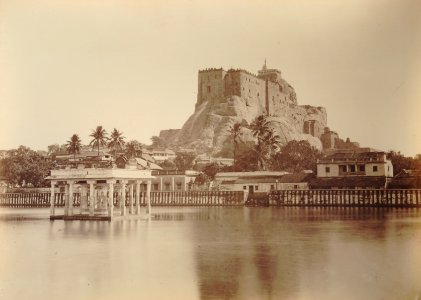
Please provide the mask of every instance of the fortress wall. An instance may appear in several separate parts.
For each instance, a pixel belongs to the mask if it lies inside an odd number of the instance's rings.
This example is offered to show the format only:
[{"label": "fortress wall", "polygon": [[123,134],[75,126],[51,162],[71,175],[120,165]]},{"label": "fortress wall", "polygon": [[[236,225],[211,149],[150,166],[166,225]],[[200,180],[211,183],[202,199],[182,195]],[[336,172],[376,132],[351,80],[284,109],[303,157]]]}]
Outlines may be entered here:
[{"label": "fortress wall", "polygon": [[243,98],[245,98],[249,101],[253,101],[254,100],[256,104],[265,107],[265,82],[262,80],[252,75],[244,73],[241,73],[241,90]]},{"label": "fortress wall", "polygon": [[224,80],[224,96],[227,97],[232,96],[236,96],[241,97],[241,74],[240,70],[235,72],[231,71],[226,74]]},{"label": "fortress wall", "polygon": [[253,105],[265,107],[265,91],[266,93],[265,81],[262,80],[250,74],[244,72],[240,72],[240,84],[241,94],[242,98],[246,100],[247,105],[249,106]]},{"label": "fortress wall", "polygon": [[271,115],[275,114],[275,116],[278,112],[278,110],[282,109],[286,106],[291,102],[290,98],[288,94],[284,92],[283,86],[277,83],[268,81],[268,93],[269,111]]},{"label": "fortress wall", "polygon": [[224,97],[224,79],[226,71],[219,69],[210,69],[212,70],[199,71],[198,78],[198,96],[196,106],[197,107],[204,102],[209,101],[216,101]]}]

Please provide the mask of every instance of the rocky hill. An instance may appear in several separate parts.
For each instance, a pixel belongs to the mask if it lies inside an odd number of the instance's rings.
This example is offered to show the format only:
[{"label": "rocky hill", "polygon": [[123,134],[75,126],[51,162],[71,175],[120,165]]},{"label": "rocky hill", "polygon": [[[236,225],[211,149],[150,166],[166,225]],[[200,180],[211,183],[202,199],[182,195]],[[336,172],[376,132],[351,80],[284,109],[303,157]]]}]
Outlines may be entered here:
[{"label": "rocky hill", "polygon": [[[191,148],[214,155],[221,151],[226,143],[231,143],[229,129],[236,121],[245,125],[249,124],[259,115],[267,115],[273,129],[280,137],[283,144],[291,140],[306,140],[318,149],[322,149],[322,143],[320,139],[324,132],[327,122],[326,110],[322,107],[314,107],[306,105],[298,105],[294,88],[283,79],[279,70],[266,68],[266,63],[256,76],[244,70],[207,69],[199,71],[198,86],[198,95],[194,113],[190,116],[181,129],[162,130],[159,137],[163,139],[170,145],[176,147]],[[248,128],[243,128],[242,137],[243,141],[254,140]]]}]

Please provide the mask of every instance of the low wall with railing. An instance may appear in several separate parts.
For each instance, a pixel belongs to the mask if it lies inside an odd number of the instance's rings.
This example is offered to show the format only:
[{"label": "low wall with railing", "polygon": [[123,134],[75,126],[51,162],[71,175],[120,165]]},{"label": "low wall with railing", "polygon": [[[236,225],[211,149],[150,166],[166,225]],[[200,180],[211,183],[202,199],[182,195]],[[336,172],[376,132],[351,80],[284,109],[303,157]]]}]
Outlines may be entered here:
[{"label": "low wall with railing", "polygon": [[[350,206],[379,207],[385,206],[390,207],[421,207],[421,189],[413,190],[282,190],[270,192],[267,197],[267,204],[281,206]],[[217,206],[244,205],[248,193],[232,191],[183,191],[181,192],[151,192],[151,205],[156,206]],[[5,194],[0,194],[0,207],[50,207],[50,193],[7,193]],[[64,193],[55,193],[55,207],[63,207],[65,197]],[[73,193],[73,206],[79,206],[81,194],[77,193]],[[96,196],[99,203],[105,203],[108,199],[107,194],[98,194]],[[114,206],[118,206],[122,198],[120,193],[114,193]],[[141,192],[139,202],[141,206],[146,205],[146,194]],[[126,207],[130,204],[130,196],[128,192],[126,195]],[[135,195],[133,195],[133,205],[136,205]],[[249,195],[250,199],[254,195]],[[89,196],[87,198],[89,204]]]},{"label": "low wall with railing", "polygon": [[339,190],[283,190],[270,192],[268,196],[268,205],[291,206],[344,206],[383,207],[421,207],[421,189],[393,190],[381,190],[377,189],[371,190],[345,190],[341,189]]},{"label": "low wall with railing", "polygon": [[[245,192],[227,191],[183,191],[181,192],[151,192],[151,205],[156,206],[216,206],[243,205],[245,201]],[[0,207],[50,207],[51,193],[7,193],[5,194],[0,194]],[[55,193],[55,207],[64,207],[65,193]],[[80,193],[73,193],[73,206],[79,206],[81,197]],[[106,193],[101,194],[99,192],[96,196],[98,203],[107,201],[108,197]],[[140,193],[139,205],[143,206],[147,204],[146,193]],[[121,194],[114,192],[114,206],[118,206],[122,198]],[[126,206],[130,205],[130,194],[126,192]],[[133,205],[136,205],[135,195],[133,195]],[[87,198],[89,205],[89,194]]]}]

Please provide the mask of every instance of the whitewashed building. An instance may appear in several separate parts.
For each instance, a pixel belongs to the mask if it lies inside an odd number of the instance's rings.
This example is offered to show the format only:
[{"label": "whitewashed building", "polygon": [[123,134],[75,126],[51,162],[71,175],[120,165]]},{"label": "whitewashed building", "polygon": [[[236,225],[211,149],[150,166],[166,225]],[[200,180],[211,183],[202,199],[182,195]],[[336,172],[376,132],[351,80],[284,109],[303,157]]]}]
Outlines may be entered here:
[{"label": "whitewashed building", "polygon": [[155,159],[156,162],[162,162],[168,160],[173,160],[176,158],[176,154],[173,150],[167,149],[163,150],[152,150],[148,153]]},{"label": "whitewashed building", "polygon": [[181,171],[179,170],[154,170],[151,174],[155,177],[152,182],[152,191],[186,191],[190,190],[193,186],[196,178],[200,173],[200,172],[192,170]]},{"label": "whitewashed building", "polygon": [[317,162],[317,178],[311,184],[313,188],[386,188],[390,180],[393,176],[393,166],[390,160],[386,158],[386,153],[379,151],[360,152],[348,150],[334,153],[322,159]]},{"label": "whitewashed building", "polygon": [[291,174],[287,172],[279,171],[255,171],[253,172],[223,172],[216,174],[215,181],[217,188],[222,191],[247,191],[248,193],[261,192],[269,192],[273,190],[298,189],[309,189],[309,179],[314,176],[312,172],[295,173]]}]

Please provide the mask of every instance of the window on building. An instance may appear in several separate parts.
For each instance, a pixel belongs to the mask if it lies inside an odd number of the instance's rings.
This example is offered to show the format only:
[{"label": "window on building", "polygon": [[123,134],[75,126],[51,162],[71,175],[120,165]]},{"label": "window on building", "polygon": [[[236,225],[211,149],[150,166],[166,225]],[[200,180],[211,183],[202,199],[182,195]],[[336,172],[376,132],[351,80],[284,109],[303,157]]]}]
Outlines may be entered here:
[{"label": "window on building", "polygon": [[207,86],[207,92],[210,93],[211,91],[211,86]]},{"label": "window on building", "polygon": [[345,165],[339,165],[339,168],[341,172],[347,172],[347,166]]},{"label": "window on building", "polygon": [[373,166],[373,172],[377,172],[378,170],[378,166]]},{"label": "window on building", "polygon": [[247,186],[243,186],[243,190],[247,190]]},{"label": "window on building", "polygon": [[330,167],[325,167],[325,171],[326,173],[330,173]]},{"label": "window on building", "polygon": [[359,171],[361,172],[365,172],[365,165],[359,165],[358,168]]},{"label": "window on building", "polygon": [[165,189],[166,191],[170,191],[171,189],[170,184],[169,183],[165,183]]},{"label": "window on building", "polygon": [[298,189],[298,185],[294,185],[294,189]]},{"label": "window on building", "polygon": [[276,188],[274,187],[276,186],[272,185],[270,187],[271,190],[274,190]]},{"label": "window on building", "polygon": [[181,183],[177,183],[176,185],[176,189],[179,190],[183,189],[182,188],[182,184]]},{"label": "window on building", "polygon": [[354,165],[348,165],[349,172],[355,172],[356,170],[356,166]]},{"label": "window on building", "polygon": [[154,191],[158,191],[158,186],[160,186],[156,183],[157,184],[153,184],[153,189]]},{"label": "window on building", "polygon": [[255,186],[255,191],[259,190],[258,185]]}]

